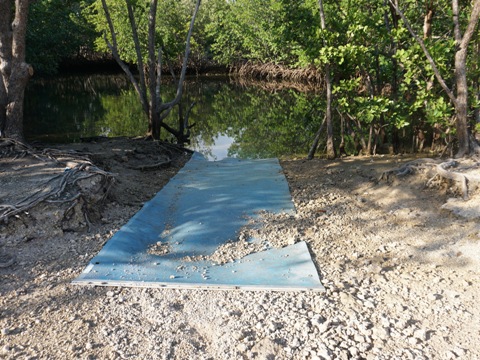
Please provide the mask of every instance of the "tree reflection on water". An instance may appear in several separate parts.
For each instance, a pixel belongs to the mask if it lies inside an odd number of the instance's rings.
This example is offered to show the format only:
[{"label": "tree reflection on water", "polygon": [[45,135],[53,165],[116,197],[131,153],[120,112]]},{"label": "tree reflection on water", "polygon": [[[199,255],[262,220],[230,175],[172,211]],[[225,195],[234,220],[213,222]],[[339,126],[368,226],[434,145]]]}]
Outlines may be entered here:
[{"label": "tree reflection on water", "polygon": [[[296,154],[305,154],[320,123],[323,104],[322,97],[312,91],[303,91],[292,88],[252,85],[240,85],[231,81],[225,77],[194,77],[186,81],[184,97],[185,109],[193,101],[197,102],[190,115],[190,124],[196,124],[192,129],[191,142],[188,146],[201,152],[211,159],[219,160],[226,156],[249,158],[265,158]],[[26,92],[25,111],[25,131],[28,139],[46,142],[77,142],[84,138],[99,136],[143,136],[147,130],[147,122],[135,92],[123,75],[87,75],[65,77],[48,80],[36,80],[31,82]],[[177,121],[178,113],[173,111],[169,120],[173,124]],[[165,130],[162,137],[169,141],[174,141]],[[172,95],[175,90],[173,86],[168,88],[166,96]]]}]

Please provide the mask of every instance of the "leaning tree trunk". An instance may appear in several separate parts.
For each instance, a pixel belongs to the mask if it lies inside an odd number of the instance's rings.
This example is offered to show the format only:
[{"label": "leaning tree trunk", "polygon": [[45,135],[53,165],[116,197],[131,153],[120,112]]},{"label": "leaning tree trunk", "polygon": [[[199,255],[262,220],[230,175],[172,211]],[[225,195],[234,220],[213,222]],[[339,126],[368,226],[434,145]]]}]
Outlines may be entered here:
[{"label": "leaning tree trunk", "polygon": [[[33,70],[31,66],[25,62],[25,38],[28,14],[29,0],[16,0],[14,5],[10,0],[0,0],[0,112],[0,136],[5,137],[9,137],[20,141],[24,141],[23,127],[23,105],[25,88],[29,79],[33,74]],[[13,9],[15,9],[13,23],[12,20]]]}]

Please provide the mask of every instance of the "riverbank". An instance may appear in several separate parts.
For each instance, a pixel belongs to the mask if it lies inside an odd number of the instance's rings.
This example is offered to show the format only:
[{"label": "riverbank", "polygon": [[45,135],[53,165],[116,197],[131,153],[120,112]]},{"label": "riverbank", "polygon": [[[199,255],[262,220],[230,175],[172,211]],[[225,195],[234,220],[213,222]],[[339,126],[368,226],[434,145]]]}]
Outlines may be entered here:
[{"label": "riverbank", "polygon": [[[114,288],[71,286],[71,282],[118,229],[181,168],[190,155],[180,152],[172,158],[172,150],[157,149],[154,158],[146,144],[121,141],[116,143],[76,144],[75,150],[88,153],[98,167],[115,174],[116,183],[98,221],[77,231],[62,228],[54,216],[42,216],[35,208],[2,226],[0,240],[2,253],[15,256],[15,264],[0,269],[0,358],[67,358],[106,359],[131,358],[156,359],[220,359],[269,358],[286,359],[409,358],[474,359],[480,357],[478,338],[480,334],[480,290],[475,285],[480,279],[480,229],[477,217],[465,218],[442,208],[447,199],[458,195],[455,185],[444,181],[425,188],[429,175],[421,172],[405,178],[392,178],[387,182],[377,181],[383,172],[396,168],[409,160],[402,157],[349,157],[336,161],[292,159],[281,161],[297,210],[296,216],[265,217],[265,223],[255,234],[266,239],[285,239],[286,243],[306,240],[327,291],[321,294],[303,293]],[[16,183],[7,194],[9,199],[23,197],[26,190],[54,167],[36,165],[28,155],[14,159],[3,153],[0,180],[5,190],[5,174],[11,170],[7,183]],[[172,160],[170,165],[141,169],[140,163],[161,164],[164,155]],[[478,198],[472,193],[468,204],[478,204]],[[58,163],[55,172],[65,167]]]}]

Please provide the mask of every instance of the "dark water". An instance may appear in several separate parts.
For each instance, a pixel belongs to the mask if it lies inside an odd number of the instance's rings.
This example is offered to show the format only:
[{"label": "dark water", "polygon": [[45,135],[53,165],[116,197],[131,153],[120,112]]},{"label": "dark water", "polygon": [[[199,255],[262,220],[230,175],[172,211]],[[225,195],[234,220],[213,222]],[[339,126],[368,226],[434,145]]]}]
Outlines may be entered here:
[{"label": "dark water", "polygon": [[[186,80],[184,96],[185,108],[192,102],[196,102],[190,117],[190,124],[195,123],[192,132],[190,147],[203,153],[213,159],[220,159],[226,156],[232,156],[248,158],[264,158],[306,153],[321,120],[319,115],[323,106],[321,97],[312,92],[302,92],[291,89],[283,89],[260,84],[256,86],[243,86],[233,83],[228,78],[210,77],[197,77]],[[147,121],[133,88],[123,75],[90,75],[86,76],[73,76],[44,80],[32,80],[27,88],[25,104],[25,132],[28,140],[39,140],[45,142],[78,142],[83,138],[95,136],[141,136],[147,132]],[[164,87],[164,101],[172,100],[175,90],[172,85],[166,83]],[[178,113],[172,112],[169,120],[173,126],[177,122]],[[161,137],[170,140],[170,135],[164,130]]]}]

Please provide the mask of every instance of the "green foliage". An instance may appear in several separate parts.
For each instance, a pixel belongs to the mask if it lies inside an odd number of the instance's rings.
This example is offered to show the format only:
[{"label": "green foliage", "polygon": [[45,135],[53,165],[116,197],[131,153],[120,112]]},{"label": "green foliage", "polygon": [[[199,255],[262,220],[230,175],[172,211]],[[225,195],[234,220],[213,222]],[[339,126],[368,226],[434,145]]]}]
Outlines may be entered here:
[{"label": "green foliage", "polygon": [[[450,127],[453,111],[452,104],[437,82],[433,70],[420,47],[403,24],[402,20],[391,11],[387,2],[373,2],[368,0],[324,2],[326,18],[326,29],[321,31],[317,1],[286,1],[239,0],[230,2],[219,0],[215,2],[221,9],[217,19],[210,24],[209,33],[216,58],[227,64],[239,60],[280,63],[290,66],[315,67],[320,69],[328,63],[334,82],[334,106],[341,112],[358,121],[364,131],[370,127],[398,129],[413,126],[429,127],[433,126]],[[432,2],[436,13],[433,19],[433,36],[425,41],[428,50],[434,59],[436,65],[450,88],[454,88],[454,67],[455,44],[452,34],[452,12],[449,2]],[[423,20],[427,3],[423,1],[406,0],[401,2],[402,10],[420,38],[423,34]],[[476,56],[470,56],[468,66],[471,90],[478,89],[479,76],[478,51]],[[460,12],[461,26],[463,30],[468,20],[471,6],[470,2],[462,2]],[[475,97],[470,95],[470,111],[478,107]],[[470,53],[475,53],[475,47],[471,45]],[[251,10],[262,8],[262,13]],[[265,29],[267,23],[273,30]]]},{"label": "green foliage", "polygon": [[234,1],[216,0],[209,0],[205,6],[210,15],[205,29],[211,46],[211,50],[216,60],[224,64],[230,64],[244,60],[267,63],[280,63],[288,65],[311,64],[313,56],[311,47],[318,46],[318,40],[315,35],[316,29],[312,24],[318,24],[318,17],[314,16],[313,7],[316,1],[294,2],[283,0],[238,0]]},{"label": "green foliage", "polygon": [[[167,56],[172,62],[181,61],[185,47],[185,40],[193,9],[193,2],[186,0],[159,0],[158,5],[156,24],[156,47],[163,46]],[[136,54],[133,41],[131,26],[127,14],[125,0],[106,0],[114,27],[120,56],[126,63],[136,63]],[[101,0],[95,0],[90,6],[85,8],[84,13],[90,23],[100,35],[96,38],[95,43],[96,50],[100,52],[111,52],[105,41],[105,36],[111,44],[112,40],[102,5]],[[130,0],[133,10],[142,51],[145,62],[147,55],[149,1]],[[193,52],[202,42],[197,41],[194,34],[192,41]]]},{"label": "green foliage", "polygon": [[57,72],[61,61],[77,54],[81,48],[90,47],[94,34],[91,30],[82,14],[81,9],[83,2],[68,0],[38,0],[31,3],[27,31],[26,39],[27,51],[27,60],[34,68],[36,72],[46,74],[53,74]]},{"label": "green foliage", "polygon": [[432,125],[437,124],[448,125],[449,120],[453,117],[453,108],[451,104],[446,101],[444,97],[439,97],[435,99],[431,99],[426,103],[425,108],[425,119],[428,123]]}]

